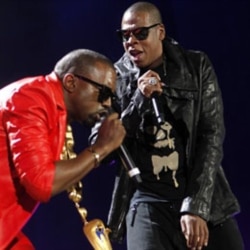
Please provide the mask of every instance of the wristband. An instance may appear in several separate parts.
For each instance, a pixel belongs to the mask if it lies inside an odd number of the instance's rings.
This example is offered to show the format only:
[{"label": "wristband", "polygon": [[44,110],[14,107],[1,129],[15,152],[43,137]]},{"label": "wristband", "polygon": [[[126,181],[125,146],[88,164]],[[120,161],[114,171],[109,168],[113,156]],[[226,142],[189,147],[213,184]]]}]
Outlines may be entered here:
[{"label": "wristband", "polygon": [[91,147],[87,150],[92,153],[95,163],[94,167],[96,168],[97,167],[100,165],[100,154],[96,153],[94,149]]}]

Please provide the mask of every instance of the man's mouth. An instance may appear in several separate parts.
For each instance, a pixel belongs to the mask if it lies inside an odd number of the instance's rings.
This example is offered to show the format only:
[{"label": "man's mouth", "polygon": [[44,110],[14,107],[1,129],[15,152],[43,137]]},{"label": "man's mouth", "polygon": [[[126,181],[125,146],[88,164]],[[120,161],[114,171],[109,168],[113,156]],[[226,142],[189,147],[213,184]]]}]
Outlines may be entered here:
[{"label": "man's mouth", "polygon": [[134,60],[136,61],[140,59],[142,54],[142,52],[138,50],[130,50],[129,53],[130,55],[133,59]]}]

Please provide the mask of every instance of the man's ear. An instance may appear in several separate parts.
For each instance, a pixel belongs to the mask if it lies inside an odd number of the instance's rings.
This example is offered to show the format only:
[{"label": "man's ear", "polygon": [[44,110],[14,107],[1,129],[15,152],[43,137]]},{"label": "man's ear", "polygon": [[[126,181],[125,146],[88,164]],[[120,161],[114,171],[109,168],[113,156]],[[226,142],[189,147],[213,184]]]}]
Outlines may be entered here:
[{"label": "man's ear", "polygon": [[166,37],[166,32],[164,24],[160,24],[160,39],[161,41],[165,39],[164,38]]},{"label": "man's ear", "polygon": [[64,75],[62,82],[63,86],[65,90],[71,93],[74,92],[75,88],[76,90],[76,83],[74,75],[70,73],[68,73]]}]

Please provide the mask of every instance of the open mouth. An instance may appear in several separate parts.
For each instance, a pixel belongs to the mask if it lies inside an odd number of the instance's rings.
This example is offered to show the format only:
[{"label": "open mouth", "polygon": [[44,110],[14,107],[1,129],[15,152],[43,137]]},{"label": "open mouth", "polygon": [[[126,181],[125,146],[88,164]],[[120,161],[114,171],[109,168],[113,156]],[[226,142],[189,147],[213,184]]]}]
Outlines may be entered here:
[{"label": "open mouth", "polygon": [[130,50],[129,53],[132,58],[132,59],[136,61],[136,60],[140,60],[141,57],[143,53],[141,51],[137,50]]}]

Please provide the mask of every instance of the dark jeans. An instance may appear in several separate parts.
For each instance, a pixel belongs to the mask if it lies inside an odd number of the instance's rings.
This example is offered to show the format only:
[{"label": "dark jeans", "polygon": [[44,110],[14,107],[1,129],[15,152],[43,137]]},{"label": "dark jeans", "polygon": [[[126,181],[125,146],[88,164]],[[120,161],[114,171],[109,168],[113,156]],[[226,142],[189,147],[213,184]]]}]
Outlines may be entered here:
[{"label": "dark jeans", "polygon": [[[130,209],[126,217],[127,231],[127,250],[187,250],[186,241],[181,231],[178,210],[172,203],[140,203]],[[209,226],[209,242],[208,247],[202,249],[211,250],[242,250],[244,249],[241,236],[236,222],[232,217],[221,224],[213,227]]]}]

